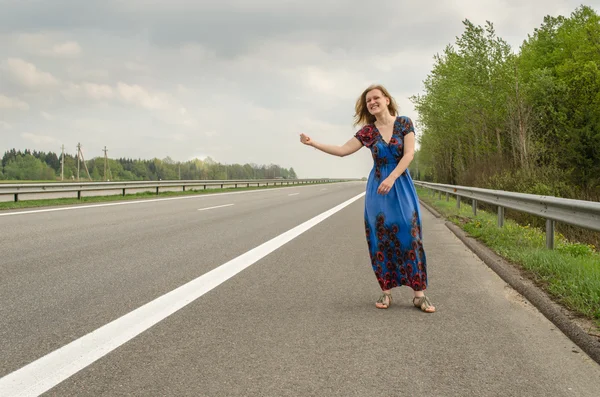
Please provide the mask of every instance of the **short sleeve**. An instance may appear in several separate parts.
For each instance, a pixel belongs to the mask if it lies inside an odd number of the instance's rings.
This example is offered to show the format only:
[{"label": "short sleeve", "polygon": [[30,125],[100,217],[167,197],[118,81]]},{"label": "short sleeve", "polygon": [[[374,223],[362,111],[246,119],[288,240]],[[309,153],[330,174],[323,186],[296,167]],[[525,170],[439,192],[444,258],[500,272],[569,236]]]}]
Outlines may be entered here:
[{"label": "short sleeve", "polygon": [[405,136],[410,133],[415,133],[414,126],[412,121],[409,117],[405,116],[401,116],[400,119],[401,128],[402,136]]},{"label": "short sleeve", "polygon": [[372,146],[375,140],[375,136],[374,129],[372,125],[366,125],[358,131],[356,132],[354,136],[366,147],[368,147]]}]

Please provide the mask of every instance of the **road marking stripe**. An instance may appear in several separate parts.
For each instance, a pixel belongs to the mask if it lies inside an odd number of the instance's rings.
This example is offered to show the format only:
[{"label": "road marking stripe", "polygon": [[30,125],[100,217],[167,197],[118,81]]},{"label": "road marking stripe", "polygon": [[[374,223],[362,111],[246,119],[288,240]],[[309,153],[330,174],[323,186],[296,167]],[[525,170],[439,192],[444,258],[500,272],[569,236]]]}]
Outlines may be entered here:
[{"label": "road marking stripe", "polygon": [[288,196],[292,196],[299,195],[299,193],[291,193],[293,194],[289,194]]},{"label": "road marking stripe", "polygon": [[197,278],[68,344],[9,374],[0,379],[0,396],[23,396],[40,395],[138,335],[213,289],[285,244],[365,195],[363,192],[241,255]]},{"label": "road marking stripe", "polygon": [[198,209],[198,211],[202,211],[207,210],[219,208],[230,206],[232,206],[235,204],[225,204],[227,205],[223,205],[217,206],[209,207]]},{"label": "road marking stripe", "polygon": [[[287,187],[286,185],[284,187],[246,191],[221,193],[209,193],[207,194],[167,198],[130,201],[111,203],[88,205],[79,205],[71,207],[52,208],[39,210],[34,210],[4,213],[0,213],[0,217],[5,216],[20,215],[50,212],[72,210],[87,209],[89,208],[104,207],[148,203],[174,200],[193,199],[219,196],[224,195],[245,194],[278,191]],[[306,186],[294,186],[297,188],[306,188],[315,187],[315,185],[310,185]]]}]

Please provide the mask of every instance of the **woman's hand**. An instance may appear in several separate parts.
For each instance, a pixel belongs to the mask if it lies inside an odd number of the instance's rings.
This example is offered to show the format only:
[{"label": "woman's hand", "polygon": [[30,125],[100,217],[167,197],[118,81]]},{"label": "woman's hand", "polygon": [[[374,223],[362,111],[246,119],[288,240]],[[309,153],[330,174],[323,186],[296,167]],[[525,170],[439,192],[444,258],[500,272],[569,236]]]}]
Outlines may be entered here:
[{"label": "woman's hand", "polygon": [[384,181],[382,181],[378,188],[377,192],[384,195],[388,193],[391,189],[396,179],[392,176],[388,176]]},{"label": "woman's hand", "polygon": [[300,140],[303,144],[307,145],[312,146],[312,142],[311,138],[307,136],[303,133],[301,133],[300,136]]}]

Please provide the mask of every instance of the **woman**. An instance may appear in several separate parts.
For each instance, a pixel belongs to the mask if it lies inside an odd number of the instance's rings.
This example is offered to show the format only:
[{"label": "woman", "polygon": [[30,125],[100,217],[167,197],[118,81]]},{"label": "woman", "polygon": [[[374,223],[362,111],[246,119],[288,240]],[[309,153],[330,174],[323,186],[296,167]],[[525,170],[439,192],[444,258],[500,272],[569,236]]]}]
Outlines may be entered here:
[{"label": "woman", "polygon": [[357,101],[355,108],[355,125],[362,125],[361,129],[347,142],[342,146],[328,145],[314,141],[304,134],[300,134],[301,142],[329,154],[342,157],[357,152],[363,145],[371,150],[374,163],[367,182],[364,213],[366,235],[372,266],[383,293],[376,303],[376,308],[387,309],[392,302],[391,288],[406,285],[414,290],[413,304],[424,312],[433,313],[435,308],[424,294],[428,283],[426,257],[423,247],[419,202],[412,180],[407,169],[414,156],[415,133],[411,119],[405,116],[397,116],[397,106],[395,101],[386,89],[380,85],[372,85],[365,90]]}]

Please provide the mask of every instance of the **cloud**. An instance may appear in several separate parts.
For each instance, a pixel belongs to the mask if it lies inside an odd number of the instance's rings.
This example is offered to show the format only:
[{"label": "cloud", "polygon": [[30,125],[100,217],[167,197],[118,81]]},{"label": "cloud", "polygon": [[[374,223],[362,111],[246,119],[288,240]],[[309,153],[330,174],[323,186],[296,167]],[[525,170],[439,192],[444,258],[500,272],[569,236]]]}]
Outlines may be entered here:
[{"label": "cloud", "polygon": [[328,69],[313,67],[306,67],[296,73],[302,76],[308,88],[315,92],[327,95],[329,97],[341,99],[358,96],[360,88],[366,87],[372,83],[366,76],[359,72],[351,72],[347,70],[334,68]]},{"label": "cloud", "polygon": [[108,85],[85,82],[79,84],[73,83],[69,83],[67,87],[62,92],[65,97],[69,99],[78,99],[83,98],[100,101],[101,100],[109,100],[115,97],[114,91],[112,87]]},{"label": "cloud", "polygon": [[122,82],[118,82],[115,87],[105,84],[100,84],[88,82],[80,83],[68,83],[67,88],[62,91],[63,95],[67,98],[73,100],[83,98],[96,101],[109,100],[119,101],[126,104],[131,105],[149,110],[170,110],[181,115],[185,115],[187,111],[184,107],[178,106],[177,102],[168,93],[153,91],[137,84],[130,84]]},{"label": "cloud", "polygon": [[132,61],[126,61],[124,64],[125,68],[130,71],[138,73],[147,73],[151,71],[151,68],[147,65],[138,62]]},{"label": "cloud", "polygon": [[198,123],[196,119],[190,115],[187,109],[181,105],[179,101],[171,95],[164,92],[150,90],[138,85],[118,82],[116,89],[120,100],[128,104],[143,108],[148,110],[159,111],[153,115],[156,119],[168,124],[183,127],[196,127]]},{"label": "cloud", "polygon": [[198,152],[200,153],[196,154],[195,154],[187,158],[187,161],[202,160],[202,161],[206,159],[208,156],[207,154]]},{"label": "cloud", "polygon": [[146,89],[138,85],[132,85],[121,82],[117,83],[117,92],[122,100],[128,103],[146,108],[151,110],[166,109],[169,105],[168,101],[161,94],[151,93]]},{"label": "cloud", "polygon": [[182,133],[171,134],[171,138],[178,142],[182,142],[188,140],[188,136],[186,134]]},{"label": "cloud", "polygon": [[107,80],[110,76],[110,75],[109,71],[102,69],[87,69],[82,72],[81,71],[82,76],[86,79],[103,80]]},{"label": "cloud", "polygon": [[[580,5],[574,0],[488,1],[466,0],[458,2],[387,0],[378,1],[376,9],[362,0],[329,0],[313,2],[271,0],[204,2],[193,0],[103,0],[55,0],[47,2],[10,1],[0,12],[0,62],[0,85],[5,109],[10,98],[11,110],[1,113],[2,122],[48,137],[56,136],[72,148],[81,140],[91,152],[100,154],[104,144],[110,148],[110,156],[146,158],[171,156],[175,161],[205,155],[222,162],[276,163],[288,167],[293,166],[300,176],[366,176],[372,164],[368,151],[342,160],[300,146],[297,134],[305,131],[315,139],[330,144],[344,144],[355,132],[352,122],[355,99],[369,83],[382,83],[391,91],[401,108],[401,113],[418,121],[418,115],[408,97],[422,91],[422,83],[433,65],[433,57],[462,34],[465,17],[480,25],[491,20],[500,36],[517,46],[543,21],[544,15],[566,15]],[[29,144],[20,135],[3,132],[0,149]],[[14,100],[25,102],[35,116],[19,110]]]},{"label": "cloud", "polygon": [[75,58],[82,54],[82,47],[77,41],[66,39],[66,35],[56,31],[43,31],[36,33],[26,33],[20,32],[9,34],[9,40],[29,55],[57,58]]},{"label": "cloud", "polygon": [[14,80],[23,86],[30,89],[56,87],[60,84],[58,79],[51,74],[40,70],[33,64],[18,58],[9,58],[5,63],[5,67]]},{"label": "cloud", "polygon": [[50,121],[54,120],[54,116],[44,111],[43,110],[40,114],[45,120]]},{"label": "cloud", "polygon": [[191,90],[184,85],[180,83],[181,84],[177,84],[177,93],[180,94],[187,94],[191,92]]},{"label": "cloud", "polygon": [[0,120],[0,128],[5,129],[7,130],[12,129],[12,125],[4,121]]},{"label": "cloud", "polygon": [[82,100],[82,99],[94,102],[102,102],[112,106],[127,105],[146,111],[151,111],[147,117],[151,117],[161,122],[171,125],[183,127],[194,127],[198,124],[196,120],[186,107],[181,104],[174,96],[168,93],[149,89],[138,84],[129,84],[121,81],[114,86],[89,82],[73,83],[68,83],[66,87],[61,92],[64,97],[74,103]]},{"label": "cloud", "polygon": [[61,57],[73,57],[77,56],[81,54],[82,50],[80,46],[77,42],[73,41],[70,41],[55,45],[46,53],[53,55]]},{"label": "cloud", "polygon": [[39,135],[31,133],[23,133],[22,132],[21,137],[30,142],[37,145],[42,145],[47,144],[58,143],[59,141],[55,137],[44,135]]},{"label": "cloud", "polygon": [[29,105],[25,102],[16,98],[11,98],[0,94],[0,109],[10,109],[23,110],[27,110],[29,109]]}]

